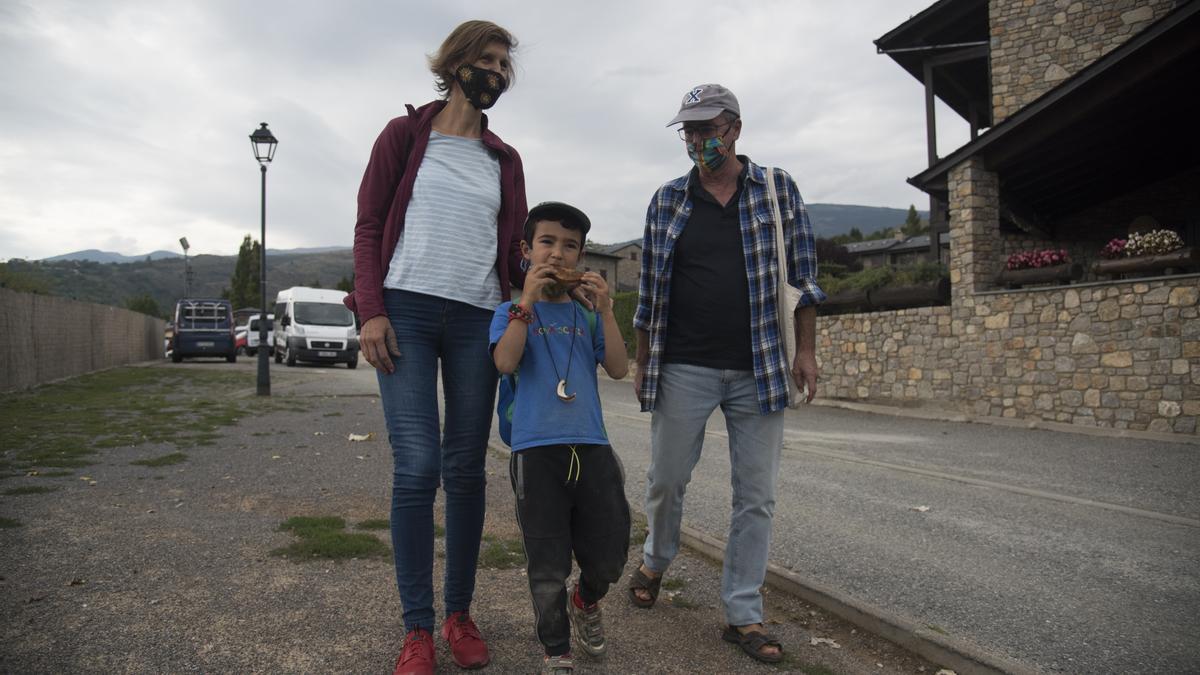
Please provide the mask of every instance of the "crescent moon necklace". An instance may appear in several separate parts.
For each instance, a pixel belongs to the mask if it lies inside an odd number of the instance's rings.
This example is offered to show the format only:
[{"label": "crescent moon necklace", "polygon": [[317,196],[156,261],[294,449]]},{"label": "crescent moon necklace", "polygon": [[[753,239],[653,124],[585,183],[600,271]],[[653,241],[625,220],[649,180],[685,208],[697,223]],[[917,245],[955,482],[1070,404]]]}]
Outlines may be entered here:
[{"label": "crescent moon necklace", "polygon": [[567,394],[566,389],[573,357],[575,339],[577,335],[577,322],[578,316],[574,301],[571,301],[572,311],[572,327],[570,347],[565,375],[560,375],[546,336],[547,330],[536,310],[536,302],[532,309],[539,325],[542,338],[557,379],[556,397],[567,404],[577,398],[575,393]]}]

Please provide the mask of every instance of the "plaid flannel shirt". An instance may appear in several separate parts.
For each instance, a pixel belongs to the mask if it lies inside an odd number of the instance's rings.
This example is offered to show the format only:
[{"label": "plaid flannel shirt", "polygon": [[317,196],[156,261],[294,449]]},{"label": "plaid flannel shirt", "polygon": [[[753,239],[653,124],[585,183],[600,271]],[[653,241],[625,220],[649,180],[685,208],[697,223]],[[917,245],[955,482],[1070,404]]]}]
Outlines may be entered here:
[{"label": "plaid flannel shirt", "polygon": [[[743,252],[749,285],[752,357],[760,412],[766,414],[786,408],[790,368],[780,339],[776,296],[778,267],[775,239],[774,218],[766,182],[767,171],[740,155],[739,160],[750,164],[738,207]],[[649,356],[641,389],[642,411],[652,411],[655,405],[663,351],[665,347],[674,245],[688,222],[693,206],[689,185],[691,173],[660,186],[649,204],[644,235],[638,305],[633,319],[634,327],[649,333]],[[775,177],[789,261],[788,284],[800,290],[800,306],[816,305],[824,301],[826,296],[816,283],[817,261],[811,226],[805,206],[794,181],[786,172],[776,168]]]}]

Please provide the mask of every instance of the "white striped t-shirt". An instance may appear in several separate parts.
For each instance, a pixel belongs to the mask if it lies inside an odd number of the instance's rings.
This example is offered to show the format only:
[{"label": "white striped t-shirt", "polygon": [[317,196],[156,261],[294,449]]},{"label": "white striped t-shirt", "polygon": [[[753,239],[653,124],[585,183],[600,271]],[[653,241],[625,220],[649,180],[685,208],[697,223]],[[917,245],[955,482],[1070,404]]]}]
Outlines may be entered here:
[{"label": "white striped t-shirt", "polygon": [[405,216],[405,224],[390,263],[384,286],[450,299],[492,310],[502,301],[496,265],[497,249],[497,219],[501,201],[499,161],[481,140],[441,134],[433,131],[416,178]]}]

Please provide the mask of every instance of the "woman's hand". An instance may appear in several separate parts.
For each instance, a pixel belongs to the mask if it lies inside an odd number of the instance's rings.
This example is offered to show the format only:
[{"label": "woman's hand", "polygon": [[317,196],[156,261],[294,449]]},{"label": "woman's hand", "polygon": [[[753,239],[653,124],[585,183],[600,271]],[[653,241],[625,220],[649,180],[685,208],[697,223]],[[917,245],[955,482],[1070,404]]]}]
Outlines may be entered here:
[{"label": "woman's hand", "polygon": [[363,324],[360,331],[360,348],[365,359],[376,369],[390,374],[394,372],[394,367],[391,357],[399,358],[401,355],[393,328],[387,316],[383,315],[376,315]]}]

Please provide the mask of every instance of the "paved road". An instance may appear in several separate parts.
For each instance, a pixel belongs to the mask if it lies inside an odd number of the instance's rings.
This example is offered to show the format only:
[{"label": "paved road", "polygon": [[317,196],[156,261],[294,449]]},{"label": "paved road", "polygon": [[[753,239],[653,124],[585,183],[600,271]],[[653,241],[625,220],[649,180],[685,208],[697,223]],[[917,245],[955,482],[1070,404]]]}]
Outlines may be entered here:
[{"label": "paved road", "polygon": [[[788,412],[772,561],[848,595],[1030,666],[1050,672],[1091,673],[1179,673],[1200,671],[1200,495],[1200,449],[1198,445],[1115,438],[977,424],[930,421],[813,406]],[[705,450],[688,493],[685,522],[704,533],[725,539],[729,513],[728,445],[719,413],[710,422]],[[607,427],[628,471],[627,494],[636,509],[643,502],[650,416],[639,413],[628,383],[600,377]],[[346,381],[346,393],[374,391],[374,377],[368,367]]]},{"label": "paved road", "polygon": [[[1200,446],[963,423],[936,422],[811,406],[787,414],[772,561],[859,599],[1039,669],[1075,673],[1177,673],[1200,672],[1200,518]],[[729,513],[728,444],[720,414],[710,421],[705,450],[686,499],[685,522],[705,533],[725,539]],[[643,500],[650,416],[639,413],[628,383],[601,380],[609,434],[627,466],[629,499],[637,506]]]}]

